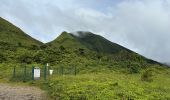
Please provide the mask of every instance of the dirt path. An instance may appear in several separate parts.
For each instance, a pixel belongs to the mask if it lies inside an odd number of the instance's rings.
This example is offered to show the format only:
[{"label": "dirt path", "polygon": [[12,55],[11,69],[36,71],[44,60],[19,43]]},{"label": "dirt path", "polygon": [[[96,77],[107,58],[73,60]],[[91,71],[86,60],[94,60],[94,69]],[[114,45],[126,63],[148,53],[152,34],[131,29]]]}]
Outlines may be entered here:
[{"label": "dirt path", "polygon": [[13,86],[6,84],[0,84],[0,100],[45,100],[45,92],[35,87],[23,86]]}]

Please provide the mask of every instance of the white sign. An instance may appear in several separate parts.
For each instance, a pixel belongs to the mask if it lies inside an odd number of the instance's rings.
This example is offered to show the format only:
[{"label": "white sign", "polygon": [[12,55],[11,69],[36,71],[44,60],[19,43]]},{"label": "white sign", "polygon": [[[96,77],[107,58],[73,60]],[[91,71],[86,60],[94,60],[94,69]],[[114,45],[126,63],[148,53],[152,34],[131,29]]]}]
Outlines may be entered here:
[{"label": "white sign", "polygon": [[53,73],[53,70],[49,70],[50,75],[54,74]]},{"label": "white sign", "polygon": [[35,67],[34,70],[34,79],[39,79],[40,77],[40,68],[39,67]]}]

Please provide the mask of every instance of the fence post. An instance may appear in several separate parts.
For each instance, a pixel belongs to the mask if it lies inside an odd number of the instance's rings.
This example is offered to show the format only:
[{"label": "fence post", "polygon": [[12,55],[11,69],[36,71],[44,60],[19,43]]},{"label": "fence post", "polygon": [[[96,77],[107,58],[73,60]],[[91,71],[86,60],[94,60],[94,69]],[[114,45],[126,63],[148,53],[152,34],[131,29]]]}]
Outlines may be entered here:
[{"label": "fence post", "polygon": [[60,68],[60,74],[63,75],[64,73],[64,69],[62,65]]},{"label": "fence post", "polygon": [[64,67],[62,65],[62,75],[64,75]]},{"label": "fence post", "polygon": [[24,80],[23,80],[25,83],[26,79],[26,65],[24,65]]},{"label": "fence post", "polygon": [[13,71],[13,78],[17,77],[16,76],[16,66],[14,66]]},{"label": "fence post", "polygon": [[46,80],[46,64],[44,67],[44,80]]},{"label": "fence post", "polygon": [[75,77],[77,73],[76,70],[76,66],[74,67],[75,75]]},{"label": "fence post", "polygon": [[34,80],[34,66],[32,66],[32,80]]}]

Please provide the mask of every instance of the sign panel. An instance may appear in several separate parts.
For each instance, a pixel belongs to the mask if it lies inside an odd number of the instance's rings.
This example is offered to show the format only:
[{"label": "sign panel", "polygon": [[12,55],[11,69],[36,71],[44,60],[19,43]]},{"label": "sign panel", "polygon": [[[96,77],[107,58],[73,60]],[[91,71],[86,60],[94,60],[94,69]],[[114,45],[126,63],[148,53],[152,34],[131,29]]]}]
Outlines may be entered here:
[{"label": "sign panel", "polygon": [[53,74],[53,70],[49,70],[51,76]]},{"label": "sign panel", "polygon": [[40,77],[40,68],[39,67],[35,67],[34,70],[34,79],[39,79]]}]

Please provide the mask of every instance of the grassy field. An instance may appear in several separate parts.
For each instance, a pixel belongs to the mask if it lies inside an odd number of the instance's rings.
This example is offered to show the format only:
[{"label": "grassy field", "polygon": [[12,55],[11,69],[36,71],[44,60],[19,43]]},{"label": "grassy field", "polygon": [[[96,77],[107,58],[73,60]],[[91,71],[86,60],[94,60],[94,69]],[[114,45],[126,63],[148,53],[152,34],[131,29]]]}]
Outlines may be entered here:
[{"label": "grassy field", "polygon": [[114,100],[112,99],[125,100],[169,100],[170,98],[170,79],[169,74],[170,76],[170,70],[166,71],[164,70],[159,73],[155,73],[152,78],[153,80],[152,82],[144,81],[141,80],[141,74],[123,74],[118,72],[106,73],[90,74],[86,74],[74,76],[66,75],[68,76],[54,76],[49,79],[43,86],[49,93],[51,97],[60,99],[61,100],[97,100]]},{"label": "grassy field", "polygon": [[42,77],[41,80],[35,81],[28,81],[24,83],[21,82],[23,81],[12,81],[10,80],[12,76],[12,65],[8,65],[8,67],[4,68],[2,64],[0,66],[1,70],[0,74],[1,78],[1,82],[9,82],[12,84],[17,84],[35,86],[39,87],[44,90],[47,91],[48,94],[51,99],[68,100],[114,100],[112,99],[119,100],[169,100],[170,98],[170,69],[166,68],[156,67],[152,67],[145,69],[144,69],[140,71],[142,72],[134,74],[136,73],[131,74],[121,71],[115,71],[109,72],[105,71],[101,72],[97,72],[93,73],[94,72],[86,73],[79,73],[75,76],[76,75],[61,75],[55,74],[52,76],[48,76],[46,82]]}]

